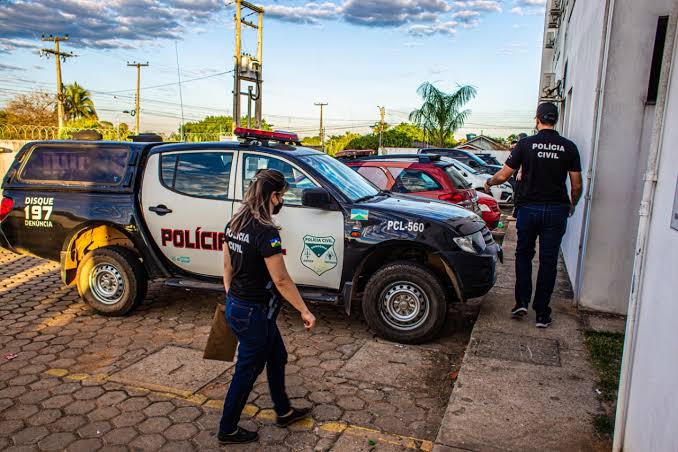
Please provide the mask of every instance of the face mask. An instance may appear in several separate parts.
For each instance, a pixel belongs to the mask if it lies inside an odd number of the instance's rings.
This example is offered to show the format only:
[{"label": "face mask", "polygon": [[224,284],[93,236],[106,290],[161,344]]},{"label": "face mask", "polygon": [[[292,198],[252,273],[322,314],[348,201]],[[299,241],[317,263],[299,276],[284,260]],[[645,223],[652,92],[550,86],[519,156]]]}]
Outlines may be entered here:
[{"label": "face mask", "polygon": [[281,199],[279,204],[275,205],[273,209],[273,215],[277,215],[281,210],[284,204],[284,200],[282,199]]}]

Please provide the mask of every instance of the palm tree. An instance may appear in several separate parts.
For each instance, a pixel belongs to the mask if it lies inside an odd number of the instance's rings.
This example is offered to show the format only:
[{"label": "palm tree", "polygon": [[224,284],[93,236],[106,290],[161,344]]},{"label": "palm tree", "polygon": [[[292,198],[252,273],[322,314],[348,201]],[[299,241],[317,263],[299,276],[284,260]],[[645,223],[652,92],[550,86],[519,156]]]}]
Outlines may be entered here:
[{"label": "palm tree", "polygon": [[420,128],[424,130],[435,146],[444,147],[446,142],[451,138],[456,130],[460,128],[471,113],[469,109],[462,110],[466,103],[475,97],[477,92],[475,87],[468,85],[458,86],[457,90],[451,93],[446,93],[438,89],[431,83],[425,82],[418,88],[417,93],[424,99],[421,107],[411,112],[408,118]]},{"label": "palm tree", "polygon": [[85,89],[76,82],[72,83],[74,84],[66,85],[64,91],[64,107],[66,119],[71,120],[83,118],[88,119],[97,119],[97,114],[89,91]]}]

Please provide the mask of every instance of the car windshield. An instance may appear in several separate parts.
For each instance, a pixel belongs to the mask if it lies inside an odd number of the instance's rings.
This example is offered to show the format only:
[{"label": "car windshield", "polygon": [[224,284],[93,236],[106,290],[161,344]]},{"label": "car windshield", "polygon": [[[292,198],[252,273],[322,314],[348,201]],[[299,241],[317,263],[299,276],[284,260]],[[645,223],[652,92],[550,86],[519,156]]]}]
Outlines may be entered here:
[{"label": "car windshield", "polygon": [[481,174],[479,172],[465,164],[460,162],[460,161],[453,159],[444,157],[440,159],[447,162],[451,162],[458,170],[467,172],[467,173],[475,175]]},{"label": "car windshield", "polygon": [[497,165],[501,166],[501,164],[494,156],[488,155],[482,155],[484,156],[480,156],[487,164],[492,165]]},{"label": "car windshield", "polygon": [[473,160],[477,163],[482,166],[486,166],[487,164],[487,162],[486,162],[475,154],[471,152],[467,151],[463,153],[468,157],[468,158]]},{"label": "car windshield", "polygon": [[308,155],[299,157],[299,159],[323,175],[335,188],[346,196],[350,200],[354,202],[358,200],[375,196],[379,194],[379,190],[363,177],[347,166],[333,158],[327,155]]},{"label": "car windshield", "polygon": [[461,189],[468,189],[472,187],[472,184],[465,179],[458,171],[453,165],[445,167],[445,171],[448,175],[454,184],[456,188]]}]

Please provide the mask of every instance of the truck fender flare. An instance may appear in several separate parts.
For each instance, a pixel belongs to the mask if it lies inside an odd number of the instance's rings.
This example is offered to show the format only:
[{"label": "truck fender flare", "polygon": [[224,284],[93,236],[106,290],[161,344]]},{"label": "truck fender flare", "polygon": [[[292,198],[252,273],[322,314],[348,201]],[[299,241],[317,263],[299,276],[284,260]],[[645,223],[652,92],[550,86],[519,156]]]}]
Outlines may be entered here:
[{"label": "truck fender flare", "polygon": [[[62,280],[66,285],[70,285],[74,283],[78,265],[79,259],[90,250],[107,246],[123,246],[138,255],[141,253],[136,248],[133,238],[123,229],[112,223],[103,221],[90,221],[82,224],[72,230],[64,241],[60,253],[61,275]],[[90,235],[88,245],[79,251],[76,245],[77,241],[89,233]],[[90,248],[89,244],[95,244],[96,246]]]},{"label": "truck fender flare", "polygon": [[[370,250],[366,252],[364,257],[357,266],[350,284],[349,290],[351,294],[357,293],[360,287],[359,280],[368,264],[372,265],[371,259],[374,259],[377,254],[393,252],[393,250],[401,250],[407,252],[413,251],[419,254],[420,257],[425,258],[422,264],[435,270],[435,274],[445,282],[449,282],[454,291],[454,294],[459,301],[465,301],[459,280],[454,270],[445,260],[438,251],[427,245],[419,243],[415,244],[409,241],[391,240],[374,245]],[[387,260],[381,261],[377,268],[379,268],[389,262],[403,259],[403,254],[398,254]]]}]

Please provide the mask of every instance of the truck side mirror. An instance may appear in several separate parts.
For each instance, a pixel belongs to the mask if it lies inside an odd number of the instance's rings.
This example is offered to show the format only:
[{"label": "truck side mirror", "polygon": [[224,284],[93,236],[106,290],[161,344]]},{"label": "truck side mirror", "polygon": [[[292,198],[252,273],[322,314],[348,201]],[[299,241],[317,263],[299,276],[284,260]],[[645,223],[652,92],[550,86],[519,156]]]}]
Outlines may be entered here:
[{"label": "truck side mirror", "polygon": [[333,210],[334,202],[328,191],[320,186],[316,188],[311,188],[303,190],[302,195],[302,205],[306,207],[316,208],[326,210]]}]

